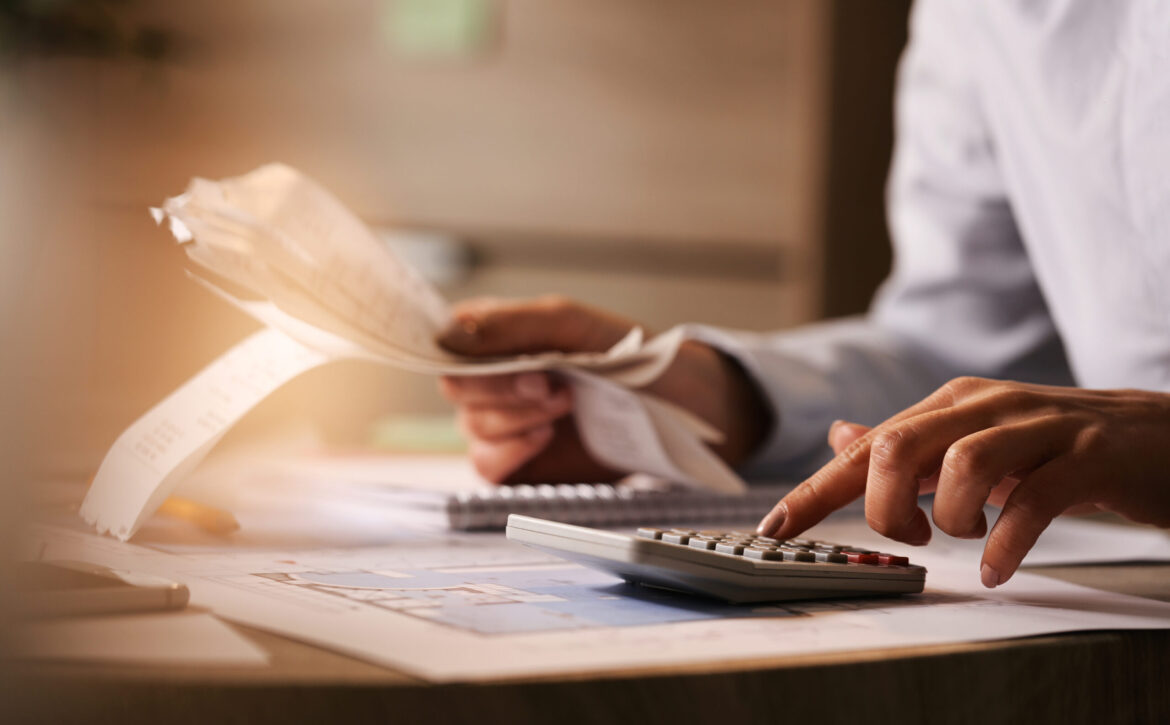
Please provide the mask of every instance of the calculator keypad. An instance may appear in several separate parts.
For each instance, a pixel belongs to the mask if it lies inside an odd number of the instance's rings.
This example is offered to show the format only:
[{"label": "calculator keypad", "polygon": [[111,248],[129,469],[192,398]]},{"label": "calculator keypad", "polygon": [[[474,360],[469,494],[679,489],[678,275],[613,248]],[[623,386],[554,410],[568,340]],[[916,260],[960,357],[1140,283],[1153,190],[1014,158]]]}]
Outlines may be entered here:
[{"label": "calculator keypad", "polygon": [[909,558],[846,545],[803,538],[779,540],[746,532],[679,529],[664,529],[645,527],[638,529],[637,536],[663,542],[717,553],[765,561],[840,564],[856,564],[884,567],[910,567]]}]

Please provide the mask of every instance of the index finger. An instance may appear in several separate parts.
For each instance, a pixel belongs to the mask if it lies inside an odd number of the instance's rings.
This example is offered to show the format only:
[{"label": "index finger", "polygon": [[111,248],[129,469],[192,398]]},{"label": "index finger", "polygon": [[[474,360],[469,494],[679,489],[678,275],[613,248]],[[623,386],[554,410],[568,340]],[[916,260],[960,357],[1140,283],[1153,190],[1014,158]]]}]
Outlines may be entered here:
[{"label": "index finger", "polygon": [[855,441],[828,463],[782,498],[761,521],[756,530],[760,535],[783,539],[789,538],[808,529],[833,512],[849,504],[865,492],[870,445],[873,436],[872,432]]},{"label": "index finger", "polygon": [[790,538],[808,529],[838,509],[844,507],[864,494],[868,474],[870,454],[874,439],[893,425],[920,414],[949,407],[953,404],[953,395],[945,386],[923,400],[892,417],[856,440],[815,473],[782,498],[761,521],[757,528],[758,533],[776,538]]},{"label": "index finger", "polygon": [[620,340],[634,326],[626,321],[559,296],[552,295],[528,300],[508,301],[488,298],[468,301],[456,306],[451,324],[439,334],[438,343],[450,351],[467,356],[495,356],[549,352],[603,352]]}]

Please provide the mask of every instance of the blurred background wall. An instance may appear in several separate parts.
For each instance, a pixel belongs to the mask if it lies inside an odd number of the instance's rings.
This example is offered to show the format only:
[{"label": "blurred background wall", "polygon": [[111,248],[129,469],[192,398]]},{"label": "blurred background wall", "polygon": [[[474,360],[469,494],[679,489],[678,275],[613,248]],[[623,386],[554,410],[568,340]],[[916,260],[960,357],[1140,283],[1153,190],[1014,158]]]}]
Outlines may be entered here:
[{"label": "blurred background wall", "polygon": [[[2,276],[5,439],[44,475],[89,476],[120,429],[254,327],[250,321],[185,279],[180,252],[146,214],[147,207],[181,191],[193,174],[213,178],[243,173],[267,161],[282,160],[317,178],[395,245],[421,262],[438,259],[436,274],[449,298],[562,293],[619,311],[657,329],[690,320],[765,331],[862,310],[888,267],[889,247],[882,215],[882,191],[889,153],[891,92],[896,59],[905,40],[906,0],[863,3],[840,0],[419,0],[237,0],[204,4],[117,0],[0,0],[0,272]],[[446,414],[431,380],[370,365],[349,363],[327,367],[291,384],[248,419],[239,436],[260,435],[300,421],[334,445],[364,445],[381,417]]]}]

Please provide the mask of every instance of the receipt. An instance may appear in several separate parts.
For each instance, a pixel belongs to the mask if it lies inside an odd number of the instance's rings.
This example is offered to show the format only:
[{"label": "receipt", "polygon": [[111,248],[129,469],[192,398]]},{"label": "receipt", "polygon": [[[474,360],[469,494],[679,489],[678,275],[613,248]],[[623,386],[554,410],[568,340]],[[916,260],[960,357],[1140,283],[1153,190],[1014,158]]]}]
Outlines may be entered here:
[{"label": "receipt", "polygon": [[[195,178],[185,194],[165,201],[160,211],[186,228],[191,238],[181,241],[187,254],[205,269],[225,276],[286,308],[296,304],[294,315],[305,316],[314,307],[321,308],[317,319],[336,318],[391,347],[442,362],[452,358],[434,342],[449,316],[447,305],[435,288],[389,250],[374,234],[333,196],[303,175],[282,164],[270,164],[242,177],[216,182]],[[229,254],[248,261],[246,266],[221,267],[221,259]]]},{"label": "receipt", "polygon": [[705,488],[725,493],[734,493],[743,491],[743,481],[719,457],[712,454],[704,443],[722,442],[722,434],[688,412],[661,400],[592,374],[571,371],[566,374],[573,386],[575,405],[574,414],[582,441],[591,454],[614,469],[651,474],[672,481],[701,482]]},{"label": "receipt", "polygon": [[104,458],[80,510],[83,518],[102,532],[126,540],[243,415],[287,381],[332,359],[328,355],[305,346],[271,327],[253,334],[209,365],[125,430]]},{"label": "receipt", "polygon": [[220,357],[129,427],[107,453],[83,504],[82,516],[99,530],[127,540],[226,433],[247,412],[283,384],[314,367],[333,360],[363,359],[434,375],[488,375],[540,370],[561,372],[574,390],[576,422],[586,448],[602,463],[617,470],[648,473],[685,484],[727,492],[742,491],[746,485],[706,444],[721,440],[721,433],[682,409],[640,390],[668,368],[686,334],[681,327],[647,340],[639,328],[602,353],[549,353],[485,359],[461,357],[443,350],[435,341],[449,318],[448,306],[437,290],[392,251],[332,195],[299,172],[281,164],[270,164],[243,176],[217,182],[195,178],[185,192],[152,211],[157,221],[165,222],[193,264],[188,274],[226,301],[267,326]]}]

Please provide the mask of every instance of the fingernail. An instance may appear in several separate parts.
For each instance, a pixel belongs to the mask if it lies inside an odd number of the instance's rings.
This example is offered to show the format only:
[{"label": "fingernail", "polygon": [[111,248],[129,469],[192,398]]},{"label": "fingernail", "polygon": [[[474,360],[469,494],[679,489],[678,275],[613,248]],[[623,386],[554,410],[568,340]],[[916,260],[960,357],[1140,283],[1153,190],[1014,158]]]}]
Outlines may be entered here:
[{"label": "fingernail", "polygon": [[846,423],[841,419],[835,419],[831,424],[829,430],[829,436],[831,437],[838,427]]},{"label": "fingernail", "polygon": [[548,399],[551,392],[547,376],[542,373],[532,372],[518,375],[514,384],[517,395],[522,398],[534,401],[544,401]]},{"label": "fingernail", "polygon": [[770,536],[782,526],[786,518],[787,514],[786,506],[778,505],[765,516],[757,527],[757,534],[764,536]]},{"label": "fingernail", "polygon": [[993,589],[1001,583],[1000,575],[996,570],[984,562],[981,567],[981,579],[982,583],[986,588]]}]

